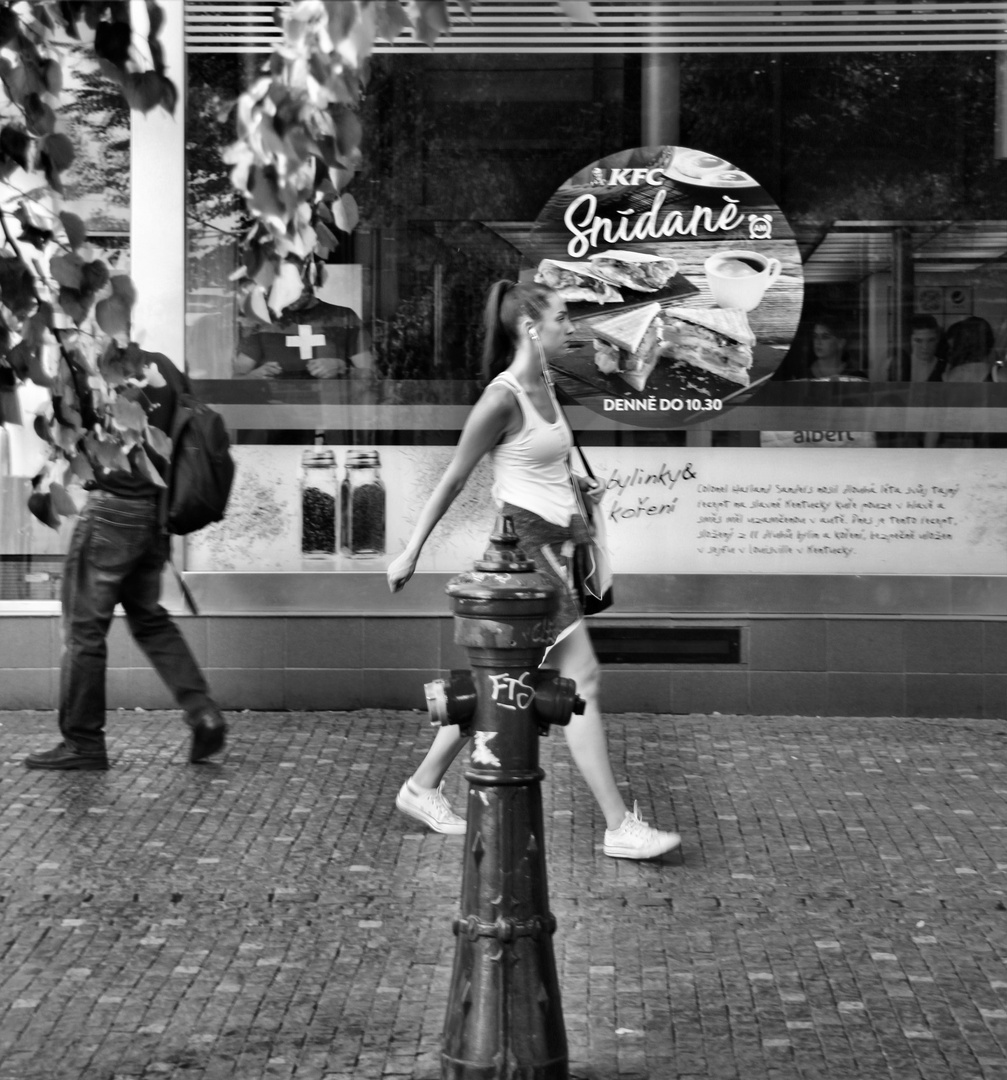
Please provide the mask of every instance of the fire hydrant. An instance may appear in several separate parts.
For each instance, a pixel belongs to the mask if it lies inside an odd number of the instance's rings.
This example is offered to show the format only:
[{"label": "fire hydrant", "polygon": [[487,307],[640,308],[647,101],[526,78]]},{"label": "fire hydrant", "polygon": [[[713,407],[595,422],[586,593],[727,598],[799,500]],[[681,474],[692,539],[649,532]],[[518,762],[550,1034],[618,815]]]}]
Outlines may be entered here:
[{"label": "fire hydrant", "polygon": [[488,550],[472,571],[455,577],[447,587],[455,617],[455,642],[467,648],[472,671],[453,672],[450,680],[426,684],[432,721],[457,725],[473,739],[466,777],[469,781],[460,914],[453,923],[457,942],[442,1044],[443,1080],[568,1080],[568,1054],[552,940],[557,925],[548,904],[538,740],[554,724],[564,725],[585,707],[572,681],[539,666],[549,641],[550,618],[558,604],[555,586],[520,549],[511,518],[499,518]]}]

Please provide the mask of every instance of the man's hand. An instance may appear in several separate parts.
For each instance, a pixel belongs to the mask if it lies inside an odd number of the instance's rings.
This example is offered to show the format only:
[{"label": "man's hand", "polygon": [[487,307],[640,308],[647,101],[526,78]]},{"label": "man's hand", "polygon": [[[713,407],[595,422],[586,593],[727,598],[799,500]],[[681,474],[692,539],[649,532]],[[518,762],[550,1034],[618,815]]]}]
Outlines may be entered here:
[{"label": "man's hand", "polygon": [[282,371],[281,365],[277,362],[273,361],[269,361],[265,363],[249,372],[245,377],[247,378],[260,379],[276,377],[280,375]]},{"label": "man's hand", "polygon": [[314,377],[320,379],[329,379],[345,374],[347,369],[346,361],[340,358],[330,357],[316,357],[309,360],[307,364],[307,370]]}]

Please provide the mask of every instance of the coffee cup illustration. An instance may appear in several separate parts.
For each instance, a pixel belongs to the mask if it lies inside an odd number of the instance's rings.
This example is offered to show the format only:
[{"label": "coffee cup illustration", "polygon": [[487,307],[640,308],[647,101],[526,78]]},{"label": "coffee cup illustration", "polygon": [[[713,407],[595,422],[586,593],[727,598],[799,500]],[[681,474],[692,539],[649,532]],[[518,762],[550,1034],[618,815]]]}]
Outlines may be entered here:
[{"label": "coffee cup illustration", "polygon": [[781,271],[781,262],[752,250],[727,250],[710,255],[704,262],[705,275],[712,297],[720,307],[745,311],[751,311],[759,305],[766,291],[779,276]]}]

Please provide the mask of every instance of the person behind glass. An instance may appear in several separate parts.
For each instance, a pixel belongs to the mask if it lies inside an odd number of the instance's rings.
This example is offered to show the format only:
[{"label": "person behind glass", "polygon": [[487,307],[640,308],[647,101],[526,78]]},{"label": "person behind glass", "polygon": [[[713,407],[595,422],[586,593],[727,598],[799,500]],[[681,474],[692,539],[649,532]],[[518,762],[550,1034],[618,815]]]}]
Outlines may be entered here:
[{"label": "person behind glass", "polygon": [[[493,464],[493,496],[501,513],[511,516],[523,548],[558,587],[560,599],[554,639],[542,662],[574,681],[586,705],[583,715],[572,717],[564,732],[573,758],[603,812],[606,824],[603,851],[614,858],[649,859],[680,846],[679,834],[654,829],[627,808],[618,789],[610,762],[599,703],[599,667],[570,578],[571,544],[587,539],[587,527],[578,513],[568,465],[573,437],[555,398],[545,364],[565,350],[572,329],[563,300],[552,289],[538,284],[498,282],[489,291],[484,314],[483,377],[489,382],[466,421],[453,458],[421,512],[404,551],[390,565],[386,576],[392,593],[401,590],[413,575],[425,541],[464,487],[476,464],[488,453]],[[441,833],[465,833],[465,821],[453,812],[442,792],[444,775],[466,740],[456,725],[440,728],[426,756],[398,793],[396,807]],[[588,499],[600,500],[602,488],[583,477],[574,477]]]},{"label": "person behind glass", "polygon": [[978,316],[970,316],[951,325],[945,332],[945,345],[942,356],[929,377],[929,381],[958,382],[980,382],[992,380],[992,373],[996,358],[994,333],[988,321]]},{"label": "person behind glass", "polygon": [[[923,383],[928,382],[943,359],[943,335],[940,325],[932,315],[923,313],[911,316],[909,327],[909,352],[891,356],[888,363],[886,378],[890,381],[899,382]],[[914,431],[887,432],[882,436],[885,446],[899,448],[917,448],[924,445],[925,433]],[[916,399],[909,396],[906,403],[913,404]]]},{"label": "person behind glass", "polygon": [[[24,764],[31,769],[64,770],[106,770],[109,766],[105,740],[107,637],[116,604],[122,604],[130,632],[180,705],[191,730],[189,761],[195,763],[223,750],[227,727],[198,664],[174,621],[159,603],[161,576],[171,541],[161,521],[161,488],[143,475],[137,464],[139,449],[134,447],[127,456],[131,470],[109,470],[92,461],[95,479],[88,484],[88,499],[76,522],[65,559],[62,587],[62,649],[58,719],[62,740],[54,749],[28,754]],[[186,377],[164,355],[148,353],[143,358],[150,366],[146,382],[119,393],[141,405],[150,425],[166,433],[171,429],[179,392],[189,389]],[[98,421],[84,391],[80,396],[85,427]],[[169,467],[151,451],[150,457],[163,477]]]},{"label": "person behind glass", "polygon": [[930,380],[938,366],[942,361],[942,330],[936,319],[932,315],[920,314],[912,317],[910,321],[910,360],[909,381],[914,382],[922,382]]},{"label": "person behind glass", "polygon": [[[928,381],[952,383],[971,383],[995,381],[996,361],[995,336],[989,323],[981,317],[970,316],[953,324],[946,330],[944,355],[935,368]],[[988,445],[987,436],[953,433],[927,432],[924,441],[925,447],[980,447]]]},{"label": "person behind glass", "polygon": [[844,320],[834,313],[822,313],[815,318],[812,331],[812,348],[805,378],[815,381],[839,381],[864,380],[864,375],[854,364],[849,347],[849,336]]},{"label": "person behind glass", "polygon": [[273,324],[258,324],[241,339],[232,367],[235,378],[262,379],[331,379],[372,374],[372,362],[361,320],[353,310],[320,300],[310,293],[306,293],[285,309]]}]

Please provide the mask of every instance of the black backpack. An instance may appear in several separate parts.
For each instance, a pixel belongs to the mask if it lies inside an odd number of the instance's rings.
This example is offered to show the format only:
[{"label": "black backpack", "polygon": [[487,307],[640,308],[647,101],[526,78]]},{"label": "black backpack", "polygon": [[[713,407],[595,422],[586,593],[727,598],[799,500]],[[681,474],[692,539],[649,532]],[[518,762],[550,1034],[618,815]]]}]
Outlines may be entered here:
[{"label": "black backpack", "polygon": [[169,469],[166,511],[167,532],[177,535],[186,535],[224,518],[235,469],[230,450],[230,441],[221,415],[202,402],[188,388],[179,393],[171,429],[172,455]]}]

